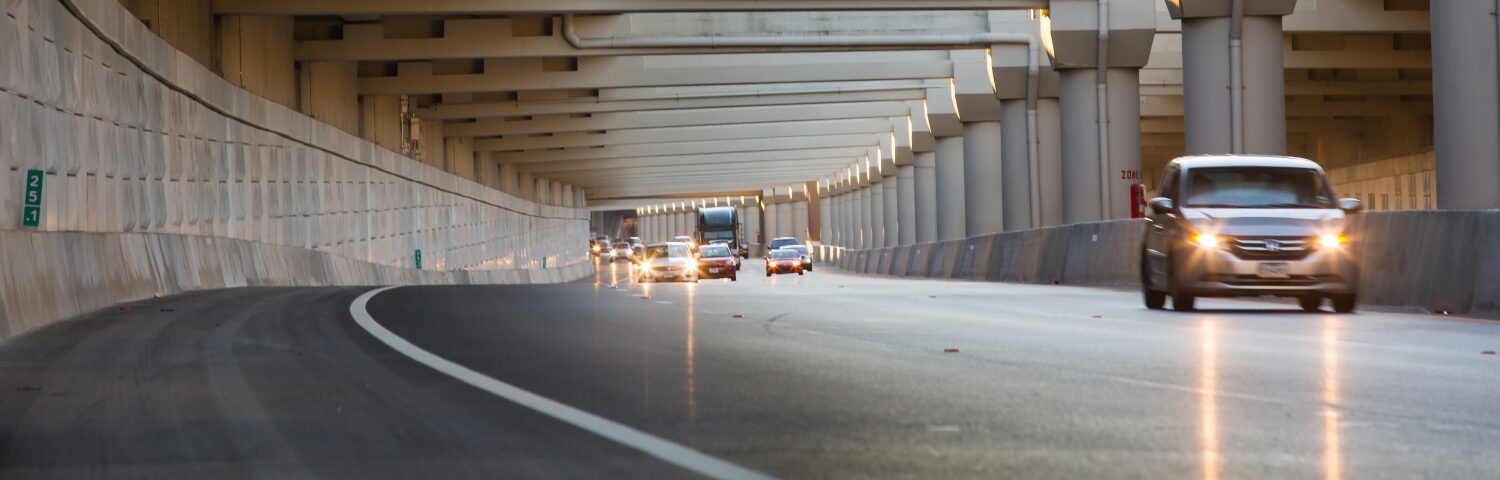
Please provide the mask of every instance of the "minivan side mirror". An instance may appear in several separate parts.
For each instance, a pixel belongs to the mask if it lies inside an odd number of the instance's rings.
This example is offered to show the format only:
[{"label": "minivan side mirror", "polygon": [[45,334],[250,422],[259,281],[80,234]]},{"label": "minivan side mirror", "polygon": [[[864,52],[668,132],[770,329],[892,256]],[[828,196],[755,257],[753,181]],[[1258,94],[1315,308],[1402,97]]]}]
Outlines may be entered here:
[{"label": "minivan side mirror", "polygon": [[1150,200],[1148,204],[1154,213],[1161,214],[1167,213],[1176,209],[1172,199],[1164,197],[1157,197]]},{"label": "minivan side mirror", "polygon": [[1339,209],[1347,213],[1359,213],[1363,208],[1361,200],[1354,198],[1343,198],[1338,200],[1337,204]]}]

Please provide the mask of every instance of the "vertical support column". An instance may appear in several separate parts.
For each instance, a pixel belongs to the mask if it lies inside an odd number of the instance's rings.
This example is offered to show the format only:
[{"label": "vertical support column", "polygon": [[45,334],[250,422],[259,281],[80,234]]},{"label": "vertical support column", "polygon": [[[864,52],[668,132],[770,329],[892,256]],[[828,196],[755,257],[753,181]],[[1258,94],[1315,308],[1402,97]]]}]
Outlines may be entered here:
[{"label": "vertical support column", "polygon": [[1061,113],[1060,101],[1056,98],[1041,98],[1037,104],[1038,156],[1038,184],[1041,216],[1039,226],[1055,226],[1063,224],[1063,196],[1061,127],[1060,123]]},{"label": "vertical support column", "polygon": [[1004,231],[1003,221],[1004,217],[1002,188],[1001,127],[998,121],[981,121],[977,122],[965,122],[963,140],[965,216],[965,236],[971,236]]},{"label": "vertical support column", "polygon": [[878,172],[873,172],[870,185],[868,189],[869,193],[867,200],[871,242],[870,248],[879,249],[885,247],[885,224],[883,179]]},{"label": "vertical support column", "polygon": [[806,244],[811,237],[810,226],[810,206],[808,201],[800,200],[790,204],[793,227],[791,236],[795,236],[802,242]]},{"label": "vertical support column", "polygon": [[559,182],[549,182],[548,191],[550,198],[547,203],[558,206],[562,205],[563,193],[563,185]]},{"label": "vertical support column", "polygon": [[512,196],[519,196],[519,175],[514,164],[499,164],[500,180],[500,189],[502,192]]},{"label": "vertical support column", "polygon": [[833,211],[831,194],[828,187],[820,188],[821,193],[818,198],[819,205],[818,214],[819,223],[818,228],[819,233],[818,237],[821,244],[826,245],[832,245],[834,240],[833,236],[832,219]]},{"label": "vertical support column", "polygon": [[[1244,153],[1278,155],[1285,154],[1286,148],[1282,18],[1278,16],[1247,16],[1242,19],[1240,39],[1235,41],[1233,19],[1228,12],[1214,12],[1224,14],[1220,16],[1182,18],[1185,146],[1187,154]],[[1479,44],[1467,38],[1465,45]],[[1236,91],[1243,97],[1236,100]]]},{"label": "vertical support column", "polygon": [[766,204],[764,212],[765,221],[764,228],[764,237],[761,242],[768,245],[772,239],[783,236],[781,228],[780,211],[775,204]]},{"label": "vertical support column", "polygon": [[869,204],[870,189],[866,187],[861,187],[856,190],[855,195],[852,216],[855,226],[854,249],[865,249],[870,248],[873,244],[870,237]]},{"label": "vertical support column", "polygon": [[1101,174],[1098,123],[1100,115],[1097,93],[1097,70],[1089,68],[1060,70],[1061,109],[1062,199],[1062,223],[1067,224],[1102,220]]},{"label": "vertical support column", "polygon": [[745,233],[745,242],[753,248],[760,243],[760,206],[752,203],[738,209],[744,213],[739,219],[739,225],[744,225]]},{"label": "vertical support column", "polygon": [[777,233],[779,237],[798,237],[798,232],[796,226],[794,212],[791,202],[786,202],[776,204],[777,212]]},{"label": "vertical support column", "polygon": [[937,240],[963,239],[966,235],[966,229],[964,163],[964,142],[962,136],[937,138],[935,146],[935,167],[937,190],[936,206],[937,214]]},{"label": "vertical support column", "polygon": [[897,222],[899,229],[898,244],[902,246],[908,246],[916,243],[917,231],[915,188],[916,166],[904,166],[898,168],[896,187],[898,218]]},{"label": "vertical support column", "polygon": [[1438,209],[1495,209],[1500,207],[1500,131],[1500,53],[1497,49],[1497,27],[1493,12],[1495,5],[1491,2],[1437,0],[1431,4],[1431,16],[1437,203]]},{"label": "vertical support column", "polygon": [[537,201],[536,182],[532,174],[523,172],[518,175],[519,188],[518,189],[518,197],[524,200],[535,202]]},{"label": "vertical support column", "polygon": [[1003,224],[1006,231],[1034,228],[1036,225],[1032,215],[1033,209],[1032,202],[1033,198],[1032,185],[1035,177],[1031,169],[1030,143],[1026,100],[1001,100],[1001,187],[1003,211]]},{"label": "vertical support column", "polygon": [[884,238],[883,242],[886,247],[894,247],[900,244],[900,232],[902,228],[899,216],[898,177],[893,175],[885,178],[882,183],[883,214]]},{"label": "vertical support column", "polygon": [[[1131,203],[1130,189],[1133,184],[1142,183],[1139,68],[1111,68],[1106,71],[1108,111],[1108,166],[1102,174],[1108,187],[1103,193],[1105,207],[1103,220],[1132,218],[1132,210],[1139,207]],[[1284,115],[1279,123],[1283,125],[1277,144],[1283,146],[1281,153],[1285,152]],[[1283,104],[1279,97],[1275,103],[1277,112],[1282,111]],[[1278,84],[1283,81],[1279,68],[1274,70]],[[1279,60],[1280,45],[1278,41],[1277,51]]]},{"label": "vertical support column", "polygon": [[935,166],[936,162],[936,154],[932,152],[925,152],[914,155],[913,191],[913,199],[915,211],[915,243],[926,243],[936,241],[938,237],[937,182]]}]

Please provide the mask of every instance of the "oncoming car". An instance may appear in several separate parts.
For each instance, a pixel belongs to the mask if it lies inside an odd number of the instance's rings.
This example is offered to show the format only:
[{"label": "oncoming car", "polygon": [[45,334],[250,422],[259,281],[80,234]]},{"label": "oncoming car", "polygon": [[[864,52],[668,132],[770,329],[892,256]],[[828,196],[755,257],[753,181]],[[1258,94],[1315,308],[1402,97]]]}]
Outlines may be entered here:
[{"label": "oncoming car", "polygon": [[769,277],[774,274],[789,273],[796,273],[803,276],[802,262],[800,253],[795,250],[787,249],[779,249],[771,252],[766,259],[766,276]]},{"label": "oncoming car", "polygon": [[738,260],[727,246],[723,245],[712,244],[699,247],[698,269],[699,278],[727,278],[737,282]]},{"label": "oncoming car", "polygon": [[668,242],[648,245],[645,250],[639,276],[643,282],[671,281],[688,281],[696,283],[698,279],[698,264],[686,244],[675,242]]},{"label": "oncoming car", "polygon": [[1157,196],[1149,202],[1151,210],[1141,253],[1141,280],[1145,305],[1152,309],[1164,308],[1166,297],[1171,297],[1174,310],[1193,311],[1197,297],[1252,296],[1296,297],[1304,310],[1317,311],[1327,298],[1338,313],[1353,312],[1357,299],[1357,248],[1345,234],[1346,217],[1362,209],[1358,199],[1336,200],[1319,165],[1309,160],[1290,157],[1224,155],[1183,157],[1166,165]]},{"label": "oncoming car", "polygon": [[808,246],[800,244],[793,244],[781,248],[797,251],[800,255],[801,263],[801,268],[805,271],[813,271],[810,250]]}]

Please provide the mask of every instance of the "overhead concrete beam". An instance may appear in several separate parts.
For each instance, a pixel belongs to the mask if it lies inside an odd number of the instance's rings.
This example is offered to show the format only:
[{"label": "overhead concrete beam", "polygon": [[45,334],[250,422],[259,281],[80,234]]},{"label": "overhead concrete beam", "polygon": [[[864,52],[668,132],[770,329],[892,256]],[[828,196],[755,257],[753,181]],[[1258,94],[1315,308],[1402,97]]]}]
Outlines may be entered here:
[{"label": "overhead concrete beam", "polygon": [[595,57],[576,58],[576,69],[550,72],[543,59],[485,59],[482,73],[442,75],[433,73],[433,64],[428,62],[399,63],[397,76],[360,78],[358,88],[361,95],[399,94],[472,93],[496,91],[498,85],[512,91],[691,85],[916,79],[952,77],[952,66],[945,51],[792,53],[776,55],[771,59],[753,54]]},{"label": "overhead concrete beam", "polygon": [[885,118],[908,115],[911,108],[904,102],[858,102],[854,103],[716,108],[635,112],[617,112],[598,114],[583,118],[553,117],[522,121],[483,120],[472,123],[458,123],[445,125],[447,135],[480,137],[640,128],[761,123],[862,118]]},{"label": "overhead concrete beam", "polygon": [[573,148],[552,150],[493,153],[490,158],[498,162],[519,164],[532,163],[604,159],[654,158],[673,156],[724,153],[797,151],[810,151],[829,148],[862,147],[881,143],[892,135],[888,131],[882,134],[856,134],[786,137],[770,139],[755,138],[747,139],[620,145],[601,148]]},{"label": "overhead concrete beam", "polygon": [[451,104],[440,104],[418,110],[417,116],[427,120],[443,120],[593,113],[757,106],[911,100],[925,99],[925,90],[917,88],[853,91],[833,89],[821,92],[782,94],[762,94],[692,98],[671,98],[611,101],[597,97],[590,97],[557,101]]},{"label": "overhead concrete beam", "polygon": [[867,151],[867,147],[836,147],[829,148],[694,154],[688,155],[676,155],[637,159],[589,159],[558,161],[538,161],[515,163],[519,172],[532,172],[596,168],[619,165],[680,165],[753,163],[758,161],[839,158],[847,160],[860,155]]},{"label": "overhead concrete beam", "polygon": [[546,136],[523,136],[479,140],[476,144],[475,151],[507,151],[661,143],[746,139],[769,139],[788,137],[883,133],[891,130],[891,123],[908,117],[892,117],[888,119],[867,118],[718,125],[610,130],[602,133],[571,132]]}]

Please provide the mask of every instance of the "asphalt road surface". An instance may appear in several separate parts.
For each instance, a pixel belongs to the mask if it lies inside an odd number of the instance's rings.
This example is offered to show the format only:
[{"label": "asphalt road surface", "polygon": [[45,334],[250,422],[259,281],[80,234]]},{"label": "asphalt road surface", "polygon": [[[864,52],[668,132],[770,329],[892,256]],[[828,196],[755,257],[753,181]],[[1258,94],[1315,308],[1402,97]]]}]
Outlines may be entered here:
[{"label": "asphalt road surface", "polygon": [[[375,295],[366,309],[379,324],[417,347],[493,379],[747,469],[788,478],[1496,478],[1500,470],[1500,357],[1481,353],[1500,349],[1500,323],[1403,313],[1311,314],[1271,302],[1204,300],[1198,313],[1146,311],[1135,292],[1069,287],[868,278],[823,271],[765,278],[758,263],[748,264],[738,282],[634,285],[622,263],[604,266],[595,281],[556,286],[403,287]],[[350,315],[350,302],[369,289],[231,289],[148,301],[55,326],[0,344],[0,477],[523,478],[672,478],[696,476],[686,469],[467,384],[415,361],[371,336]]]}]

